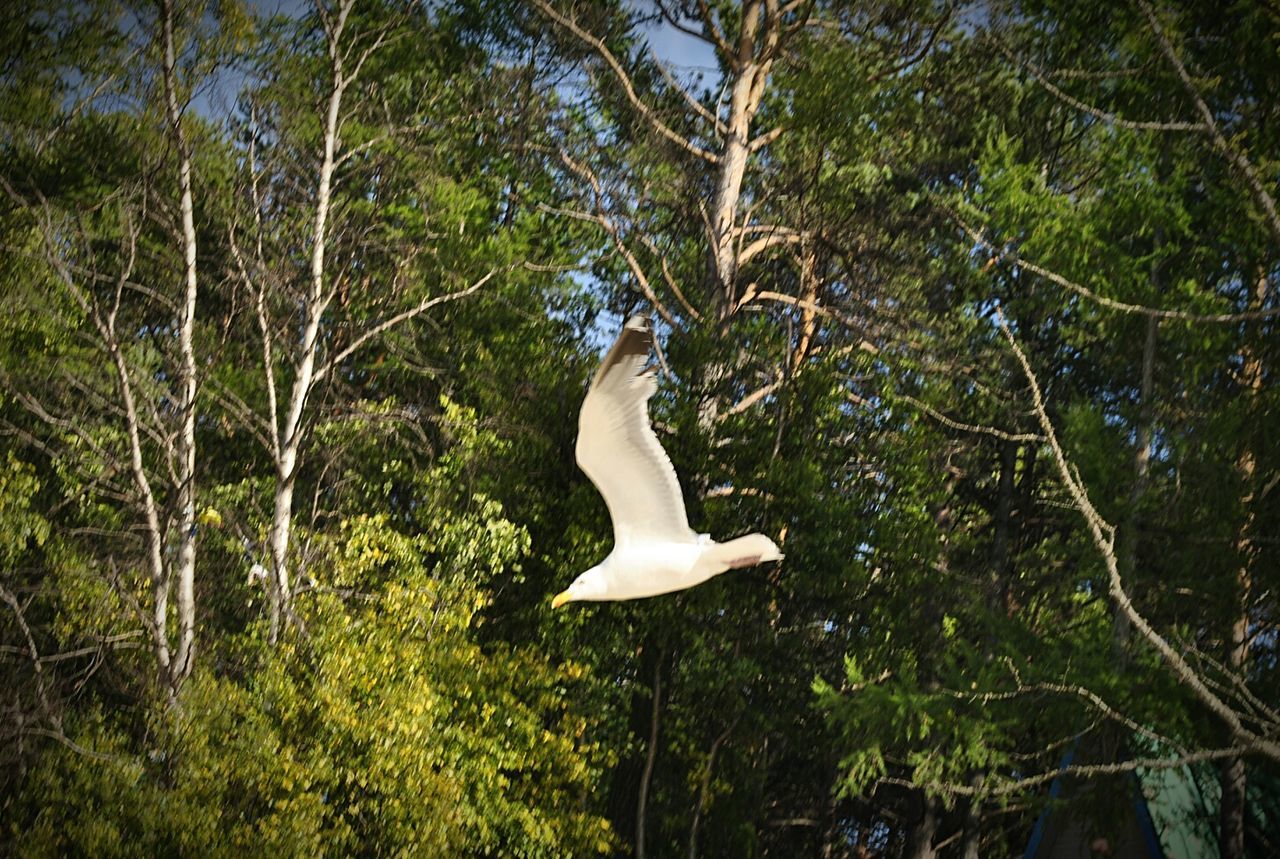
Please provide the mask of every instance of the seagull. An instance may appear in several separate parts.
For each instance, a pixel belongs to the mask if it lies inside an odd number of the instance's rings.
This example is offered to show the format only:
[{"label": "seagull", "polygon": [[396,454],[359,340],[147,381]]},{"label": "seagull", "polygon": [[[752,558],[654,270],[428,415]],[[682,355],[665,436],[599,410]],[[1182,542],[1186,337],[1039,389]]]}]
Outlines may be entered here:
[{"label": "seagull", "polygon": [[690,529],[679,482],[674,468],[652,429],[646,403],[656,391],[656,368],[647,364],[654,337],[648,319],[640,314],[629,319],[594,376],[580,411],[575,459],[605,500],[613,524],[614,549],[601,563],[578,576],[566,590],[552,598],[553,609],[573,601],[617,601],[649,597],[690,588],[726,571],[784,558],[776,543],[758,532],[720,543]]}]

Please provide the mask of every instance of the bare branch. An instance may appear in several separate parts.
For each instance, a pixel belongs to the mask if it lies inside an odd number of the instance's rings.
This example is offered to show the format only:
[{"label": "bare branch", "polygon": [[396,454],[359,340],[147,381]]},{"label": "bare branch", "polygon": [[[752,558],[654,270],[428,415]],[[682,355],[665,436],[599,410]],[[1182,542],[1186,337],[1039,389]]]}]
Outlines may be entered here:
[{"label": "bare branch", "polygon": [[999,39],[990,39],[1005,57],[1028,73],[1046,90],[1065,103],[1096,118],[1115,126],[1132,130],[1151,131],[1170,131],[1202,133],[1209,130],[1205,124],[1179,121],[1139,121],[1131,120],[1093,106],[1069,94],[1053,83],[1043,69],[1028,60],[1017,56]]},{"label": "bare branch", "polygon": [[31,630],[26,621],[22,606],[14,594],[0,583],[0,597],[12,610],[19,626],[27,642],[28,653],[36,678],[36,692],[45,715],[55,726],[60,728],[58,717],[51,704],[47,695],[46,682],[41,659]]},{"label": "bare branch", "polygon": [[[276,390],[273,347],[273,334],[271,330],[264,288],[256,284],[250,276],[235,239],[235,233],[233,225],[229,230],[230,246],[241,280],[254,298],[255,312],[262,341],[262,358],[268,407],[268,449],[278,461],[280,454],[280,432],[278,402]],[[256,202],[257,192],[255,177],[254,181],[255,217],[260,219]],[[259,222],[259,236],[261,226]]]},{"label": "bare branch", "polygon": [[675,317],[656,295],[649,280],[638,260],[624,242],[616,226],[606,215],[586,213],[561,207],[553,207],[539,202],[539,210],[596,224],[600,226],[612,240],[616,251],[626,262],[641,291],[662,319],[674,327],[679,327]]},{"label": "bare branch", "polygon": [[961,431],[988,435],[1005,441],[1031,443],[1039,443],[1044,441],[1044,437],[1040,435],[1027,433],[1011,433],[992,427],[980,425],[972,425],[956,421],[937,411],[927,404],[908,395],[897,395],[901,399],[922,410],[935,420],[947,427]]},{"label": "bare branch", "polygon": [[1261,178],[1245,153],[1237,148],[1224,137],[1212,112],[1200,94],[1185,66],[1175,50],[1148,0],[1138,0],[1138,4],[1147,19],[1161,51],[1175,71],[1184,88],[1196,107],[1213,142],[1231,164],[1239,170],[1258,204],[1262,210],[1274,237],[1280,242],[1280,218],[1274,198],[1265,188]]},{"label": "bare branch", "polygon": [[361,334],[350,344],[318,368],[313,378],[313,384],[319,383],[333,368],[352,355],[367,342],[399,324],[414,318],[433,307],[471,295],[480,289],[499,271],[510,271],[514,266],[509,266],[504,269],[493,269],[466,288],[441,296],[425,299],[415,306],[392,316],[375,325]]},{"label": "bare branch", "polygon": [[[63,662],[91,655],[100,654],[104,648],[110,645],[120,645],[124,650],[139,645],[131,640],[145,634],[141,630],[132,632],[101,637],[97,644],[66,651],[61,651],[56,653],[39,655],[39,662],[43,664]],[[29,648],[16,648],[6,645],[0,645],[0,652],[11,653],[18,655],[29,656]]]},{"label": "bare branch", "polygon": [[1259,743],[1234,745],[1227,748],[1204,750],[1168,758],[1137,758],[1109,764],[1070,765],[1054,770],[1015,779],[1007,778],[993,784],[995,780],[992,776],[980,787],[942,782],[917,783],[907,779],[886,776],[878,779],[876,783],[924,790],[935,795],[995,797],[1025,792],[1063,777],[1087,778],[1128,773],[1140,770],[1160,770],[1177,769],[1191,764],[1228,759],[1258,751]]},{"label": "bare branch", "polygon": [[575,21],[560,14],[545,0],[532,0],[533,4],[547,16],[595,50],[620,82],[628,99],[650,125],[663,136],[694,156],[713,164],[719,163],[719,156],[698,146],[666,125],[638,95],[629,76],[603,41],[579,27]]},{"label": "bare branch", "polygon": [[701,117],[711,124],[716,134],[723,135],[726,130],[722,121],[692,96],[685,87],[676,81],[650,45],[650,54],[653,61],[671,88],[680,94],[689,106]]},{"label": "bare branch", "polygon": [[642,233],[637,237],[659,260],[660,266],[664,281],[685,310],[696,320],[701,321],[702,315],[690,303],[684,295],[669,267],[667,254],[661,252],[651,238]]},{"label": "bare branch", "polygon": [[717,23],[713,12],[709,7],[706,0],[698,0],[699,11],[704,24],[705,30],[709,36],[710,40],[725,61],[736,71],[732,64],[736,59],[725,35]]},{"label": "bare branch", "polygon": [[[773,247],[801,244],[806,238],[806,234],[782,226],[772,226],[767,228],[767,234],[749,244],[738,252],[738,267],[745,267],[748,262],[761,253]],[[749,231],[760,231],[760,230],[739,230],[739,233],[745,236]]]},{"label": "bare branch", "polygon": [[[772,301],[806,309],[837,322],[852,332],[861,334],[863,327],[836,311],[815,302],[776,292],[758,290],[758,284],[753,283],[748,288],[735,307],[735,312],[755,301]],[[880,350],[868,340],[864,340],[858,345],[862,350],[875,354]]]},{"label": "bare branch", "polygon": [[76,753],[101,761],[118,760],[118,756],[96,751],[83,746],[70,739],[60,730],[50,730],[45,728],[24,726],[21,731],[26,734],[54,739]]},{"label": "bare branch", "polygon": [[776,126],[770,130],[752,139],[748,145],[748,151],[754,153],[774,142],[784,131],[783,126]]},{"label": "bare branch", "polygon": [[214,396],[225,409],[236,417],[243,427],[249,430],[268,452],[272,450],[272,435],[267,424],[266,419],[256,413],[242,398],[226,385],[214,379],[212,387]]},{"label": "bare branch", "polygon": [[1085,519],[1094,543],[1105,564],[1109,579],[1111,596],[1136,630],[1161,656],[1178,681],[1187,688],[1210,710],[1223,720],[1235,738],[1245,741],[1248,751],[1257,751],[1280,762],[1280,743],[1257,736],[1243,726],[1239,715],[1209,688],[1195,671],[1149,623],[1133,605],[1123,586],[1114,547],[1114,527],[1107,523],[1092,504],[1078,474],[1068,461],[1049,418],[1037,378],[1025,354],[1018,344],[1001,310],[997,306],[996,315],[999,326],[1021,367],[1030,389],[1033,405],[1060,476],[1077,509]]},{"label": "bare branch", "polygon": [[728,417],[742,413],[770,394],[777,390],[784,384],[784,380],[780,379],[774,382],[767,384],[745,396],[741,400],[718,417],[721,420]]},{"label": "bare branch", "polygon": [[[584,219],[593,221],[601,226],[610,237],[618,253],[627,263],[641,290],[662,318],[673,327],[678,327],[674,316],[658,297],[638,259],[626,244],[617,225],[604,211],[604,191],[598,177],[586,164],[575,161],[566,151],[560,150],[560,158],[567,167],[590,184],[597,214],[593,216],[585,216]],[[565,210],[557,210],[540,203],[540,208],[545,211],[556,211],[565,215]]]},{"label": "bare branch", "polygon": [[1215,314],[1202,314],[1154,308],[1120,301],[1103,296],[1081,285],[1026,259],[1008,247],[997,247],[987,239],[982,232],[972,227],[946,205],[937,203],[975,243],[989,249],[996,259],[1000,259],[1038,275],[1051,282],[1109,309],[1160,319],[1166,319],[1197,323],[1228,324],[1280,315],[1280,308],[1233,313]]}]

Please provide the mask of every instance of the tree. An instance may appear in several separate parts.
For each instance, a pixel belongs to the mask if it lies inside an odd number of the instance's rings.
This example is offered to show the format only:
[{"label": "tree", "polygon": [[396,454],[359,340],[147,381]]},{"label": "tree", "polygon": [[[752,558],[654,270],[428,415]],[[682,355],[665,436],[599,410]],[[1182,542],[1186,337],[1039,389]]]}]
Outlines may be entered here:
[{"label": "tree", "polygon": [[[989,688],[990,647],[973,652],[951,689],[930,691],[909,678],[877,703],[896,719],[958,697],[982,704],[977,723],[1001,724],[1001,702],[1051,693],[1078,701],[1142,749],[1132,761],[1095,760],[1079,769],[1096,775],[1144,767],[1181,766],[1183,761],[1232,759],[1242,751],[1269,756],[1253,739],[1268,735],[1268,716],[1246,703],[1266,674],[1241,675],[1204,655],[1234,622],[1207,603],[1198,612],[1173,597],[1173,586],[1214,591],[1239,577],[1203,552],[1207,511],[1222,509],[1195,503],[1225,493],[1237,469],[1204,439],[1203,414],[1158,399],[1161,390],[1211,398],[1213,370],[1162,371],[1155,347],[1192,362],[1213,363],[1241,348],[1232,341],[1270,316],[1256,291],[1251,248],[1269,244],[1268,191],[1253,181],[1252,157],[1217,131],[1223,115],[1208,108],[1157,13],[1146,6],[1102,25],[1099,9],[1039,7],[993,21],[984,38],[1024,73],[1029,92],[978,163],[980,172],[955,195],[982,212],[947,207],[964,236],[957,257],[979,248],[974,302],[1001,301],[1022,375],[983,380],[993,390],[1022,387],[1032,370],[1043,394],[1032,401],[1040,435],[1050,442],[1049,472],[1090,527],[1089,555],[1071,554],[1071,586],[1084,595],[1110,593],[1118,625],[1072,608],[1057,623],[1091,631],[1086,638],[1064,637],[1063,663],[1048,656],[1042,631],[1033,647],[1007,657],[1034,665],[1043,682],[1029,682],[1011,660],[1007,687]],[[1026,791],[1035,781],[1021,765],[1018,783],[966,785],[963,769],[947,766],[945,793],[964,796]],[[1082,665],[1079,656],[1116,634],[1133,659],[1116,666]],[[1239,817],[1219,830],[1223,855],[1242,855]],[[981,756],[998,750],[1017,735],[991,733],[965,746]],[[1005,434],[1010,420],[983,420],[969,407],[957,424]],[[1244,802],[1241,787],[1224,791],[1223,815],[1236,814]],[[1183,497],[1177,485],[1192,473],[1203,495]],[[1211,223],[1240,225],[1242,231],[1223,243]],[[884,764],[858,755],[856,781]],[[1015,584],[1012,610],[1024,614],[1027,590]],[[1067,581],[1040,578],[1037,591],[1060,589]],[[1269,609],[1254,604],[1249,612],[1264,629]],[[1196,25],[1234,29],[1247,17]],[[1152,709],[1150,688],[1164,688],[1162,709]],[[1044,781],[1059,776],[1046,747]],[[1133,68],[1165,69],[1161,78],[1138,77]],[[840,719],[865,719],[865,709],[855,706]],[[1180,105],[1189,105],[1199,121],[1181,120]],[[849,679],[858,689],[872,674],[861,671]],[[1127,449],[1132,463],[1128,476],[1118,469]],[[1114,521],[1128,525],[1115,542]],[[1096,55],[1097,67],[1078,68]],[[991,327],[978,331],[989,344]]]},{"label": "tree", "polygon": [[[422,18],[426,11],[394,6],[356,11],[354,1],[320,5],[296,27],[310,41],[306,65],[300,70],[270,64],[294,61],[279,54],[260,71],[265,84],[247,96],[242,212],[246,223],[233,225],[230,240],[236,280],[253,306],[260,337],[265,409],[233,393],[226,399],[234,414],[264,439],[276,472],[267,545],[273,573],[268,583],[271,641],[293,605],[290,549],[295,517],[295,498],[306,438],[313,428],[317,392],[364,346],[436,306],[475,293],[504,266],[499,262],[477,276],[424,263],[430,216],[413,210],[424,203],[411,185],[387,183],[387,171],[402,146],[429,138],[432,109],[441,101],[426,88],[405,101],[403,85],[421,85],[420,72],[405,70],[394,80],[395,65],[416,47],[429,51],[433,30]],[[448,293],[434,293],[420,281],[432,277],[472,283]],[[380,223],[361,197],[398,214],[400,223]],[[297,108],[314,92],[321,92],[318,133],[313,114]],[[372,300],[359,294],[384,277],[385,285]],[[306,253],[305,287],[299,287],[298,253]],[[479,262],[493,247],[473,241]],[[350,96],[359,92],[358,104],[353,110]],[[457,260],[474,266],[475,258]]]},{"label": "tree", "polygon": [[[190,11],[164,2],[157,9],[139,8],[138,29],[94,6],[70,18],[58,37],[100,53],[94,64],[71,69],[88,73],[66,104],[23,128],[23,117],[10,127],[7,178],[11,230],[28,270],[33,261],[46,280],[17,285],[26,312],[37,316],[52,309],[62,324],[91,332],[88,341],[49,343],[53,360],[12,368],[5,381],[12,400],[28,413],[11,429],[27,439],[62,472],[68,494],[101,505],[106,518],[85,517],[78,529],[81,538],[108,535],[130,546],[135,528],[143,537],[138,555],[129,554],[127,569],[103,568],[126,601],[134,599],[136,563],[149,580],[147,606],[137,606],[150,638],[159,685],[173,701],[194,666],[196,638],[197,356],[199,279],[191,132],[184,114],[187,94],[219,61],[218,24],[192,20]],[[32,69],[30,87],[58,94],[66,67],[55,66],[43,71]],[[91,111],[89,105],[112,94],[120,106],[104,114]],[[52,374],[62,381],[50,392],[39,380]],[[111,29],[94,38],[85,31],[104,24]],[[17,62],[45,59],[36,53]],[[193,70],[179,70],[179,57]],[[44,21],[35,9],[30,22]]]}]

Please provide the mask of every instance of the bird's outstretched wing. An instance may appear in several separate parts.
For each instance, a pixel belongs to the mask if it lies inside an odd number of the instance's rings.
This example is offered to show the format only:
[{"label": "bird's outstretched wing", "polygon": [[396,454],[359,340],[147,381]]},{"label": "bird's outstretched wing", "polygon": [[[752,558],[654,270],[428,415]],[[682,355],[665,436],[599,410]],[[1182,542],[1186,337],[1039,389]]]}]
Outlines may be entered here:
[{"label": "bird's outstretched wing", "polygon": [[647,402],[657,388],[654,369],[646,367],[654,336],[647,319],[636,315],[628,321],[594,377],[580,411],[576,461],[602,494],[612,518],[616,545],[641,541],[696,542],[698,538],[689,527],[683,498],[675,470],[652,429],[647,411]]}]

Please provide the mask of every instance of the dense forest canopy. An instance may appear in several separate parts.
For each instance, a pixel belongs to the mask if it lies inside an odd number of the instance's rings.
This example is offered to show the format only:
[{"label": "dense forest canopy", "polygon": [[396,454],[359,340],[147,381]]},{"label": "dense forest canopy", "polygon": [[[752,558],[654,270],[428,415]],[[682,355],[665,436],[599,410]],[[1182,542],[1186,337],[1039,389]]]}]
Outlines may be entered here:
[{"label": "dense forest canopy", "polygon": [[[318,0],[308,3],[30,1],[0,31],[0,852],[16,855],[358,855],[978,857],[1065,855],[1269,857],[1280,851],[1280,432],[1280,211],[1280,7],[1273,3],[884,0]],[[577,410],[602,349],[633,312],[653,318],[663,366],[652,421],[680,476],[692,526],[722,539],[759,530],[781,544],[786,560],[655,599],[551,608],[549,598],[610,551],[609,512],[574,460]]]}]

